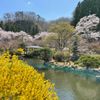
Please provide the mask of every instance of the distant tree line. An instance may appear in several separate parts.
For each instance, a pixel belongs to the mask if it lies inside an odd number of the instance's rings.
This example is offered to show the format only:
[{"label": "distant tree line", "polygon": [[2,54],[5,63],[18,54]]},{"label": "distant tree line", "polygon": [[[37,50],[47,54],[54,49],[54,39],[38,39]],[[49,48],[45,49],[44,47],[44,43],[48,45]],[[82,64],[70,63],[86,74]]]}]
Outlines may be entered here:
[{"label": "distant tree line", "polygon": [[37,15],[33,12],[29,12],[17,11],[19,12],[11,13],[5,13],[2,20],[0,22],[0,27],[5,30],[7,31],[11,31],[15,32],[24,31],[28,33],[29,33],[29,34],[34,36],[36,34],[41,31],[45,31],[47,28],[46,29],[47,25],[47,24],[45,20],[41,16]]},{"label": "distant tree line", "polygon": [[71,22],[71,18],[63,17],[61,17],[55,20],[51,20],[49,23],[50,25],[53,24],[61,22],[69,22],[70,23]]},{"label": "distant tree line", "polygon": [[[100,0],[84,0],[81,2],[79,2],[73,14],[73,18],[72,23],[75,27],[76,25],[82,17],[87,16],[92,14],[96,14],[100,19]],[[100,25],[99,24],[99,26],[100,26]]]}]

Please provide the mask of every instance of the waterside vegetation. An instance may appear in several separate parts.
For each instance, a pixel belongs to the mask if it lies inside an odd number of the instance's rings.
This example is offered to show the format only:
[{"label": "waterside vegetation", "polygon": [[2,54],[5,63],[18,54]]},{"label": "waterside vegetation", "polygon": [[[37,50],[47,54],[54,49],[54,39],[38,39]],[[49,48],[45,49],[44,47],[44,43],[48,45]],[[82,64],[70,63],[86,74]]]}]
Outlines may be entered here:
[{"label": "waterside vegetation", "polygon": [[43,72],[42,74],[41,74],[36,71],[32,66],[30,66],[26,63],[21,60],[18,59],[18,56],[14,55],[12,56],[8,53],[10,52],[8,52],[4,53],[4,54],[0,56],[0,99],[3,100],[7,99],[11,100],[9,99],[16,100],[45,100],[45,99],[48,100],[58,100],[58,98],[54,90],[54,85],[52,84],[47,80],[45,80]]}]

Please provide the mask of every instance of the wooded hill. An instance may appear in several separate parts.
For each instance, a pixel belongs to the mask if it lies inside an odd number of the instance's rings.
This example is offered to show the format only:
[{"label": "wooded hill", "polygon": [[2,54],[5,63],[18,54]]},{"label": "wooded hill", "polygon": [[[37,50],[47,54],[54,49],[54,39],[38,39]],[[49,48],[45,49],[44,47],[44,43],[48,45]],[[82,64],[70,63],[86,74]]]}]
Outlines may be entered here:
[{"label": "wooded hill", "polygon": [[7,31],[11,31],[15,32],[24,31],[28,33],[29,33],[29,34],[34,36],[36,34],[41,31],[45,31],[47,28],[46,29],[47,24],[44,18],[43,18],[39,15],[35,14],[37,13],[32,12],[28,12],[18,11],[19,12],[11,13],[5,13],[1,21],[0,22],[0,27],[5,30]]},{"label": "wooded hill", "polygon": [[79,20],[85,16],[92,15],[92,14],[96,14],[96,17],[97,15],[100,19],[100,0],[84,0],[81,2],[79,2],[73,14],[73,19],[72,23],[75,27],[76,25],[79,21]]}]

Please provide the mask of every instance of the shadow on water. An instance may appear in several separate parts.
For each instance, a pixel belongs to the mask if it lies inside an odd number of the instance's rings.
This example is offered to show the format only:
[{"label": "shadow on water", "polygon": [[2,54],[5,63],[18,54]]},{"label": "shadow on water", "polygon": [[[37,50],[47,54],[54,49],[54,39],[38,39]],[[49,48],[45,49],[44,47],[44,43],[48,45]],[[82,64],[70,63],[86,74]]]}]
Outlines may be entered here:
[{"label": "shadow on water", "polygon": [[[63,69],[57,68],[58,69],[54,68],[54,67],[48,70],[47,71],[43,64],[44,63],[43,61],[31,60],[28,59],[29,64],[33,66],[38,66],[38,68],[40,72],[44,72],[45,74],[45,78],[49,80],[53,83],[55,84],[55,89],[58,95],[60,100],[100,100],[100,78],[93,77],[98,73],[94,72],[94,73],[90,71],[84,70],[85,71],[76,70],[74,71],[70,69],[62,68]],[[43,70],[40,70],[41,69]]]}]

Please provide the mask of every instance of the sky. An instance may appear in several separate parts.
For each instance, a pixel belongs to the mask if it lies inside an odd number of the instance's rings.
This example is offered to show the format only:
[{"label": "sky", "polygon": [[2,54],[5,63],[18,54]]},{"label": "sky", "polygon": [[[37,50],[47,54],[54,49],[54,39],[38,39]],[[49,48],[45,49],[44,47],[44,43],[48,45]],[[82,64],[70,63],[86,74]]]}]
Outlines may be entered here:
[{"label": "sky", "polygon": [[39,15],[47,20],[47,21],[56,19],[60,17],[68,17],[68,18],[72,17],[72,14],[79,1],[83,1],[81,0],[1,0],[0,3],[0,16],[1,18],[3,14],[9,12],[13,13],[11,12],[21,11],[32,11]]}]

